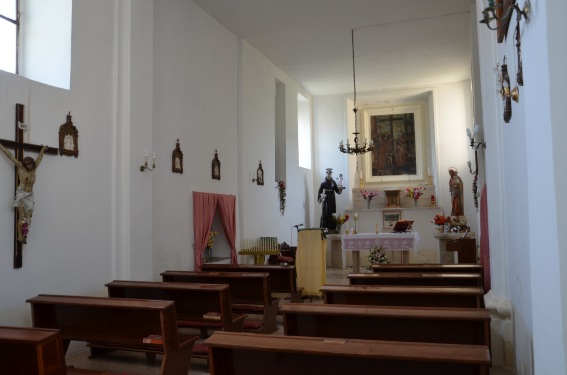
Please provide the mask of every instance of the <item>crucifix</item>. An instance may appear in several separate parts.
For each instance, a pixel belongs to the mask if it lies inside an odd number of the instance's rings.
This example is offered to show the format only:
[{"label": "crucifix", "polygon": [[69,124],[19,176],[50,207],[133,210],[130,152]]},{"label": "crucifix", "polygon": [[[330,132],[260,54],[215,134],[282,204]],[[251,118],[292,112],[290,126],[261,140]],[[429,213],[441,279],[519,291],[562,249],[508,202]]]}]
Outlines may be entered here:
[{"label": "crucifix", "polygon": [[[15,178],[14,182],[15,196],[14,223],[14,268],[22,268],[22,248],[24,243],[31,218],[31,213],[33,210],[33,192],[31,190],[35,181],[35,169],[41,160],[44,153],[49,154],[58,154],[58,149],[56,148],[32,144],[24,142],[24,104],[16,104],[15,135],[15,141],[0,139],[0,143],[3,147],[2,150],[15,165]],[[24,158],[24,151],[30,151],[39,152],[39,157],[34,161],[31,157]],[[13,156],[7,148],[15,149],[15,156]],[[29,209],[31,204],[31,212]]]}]

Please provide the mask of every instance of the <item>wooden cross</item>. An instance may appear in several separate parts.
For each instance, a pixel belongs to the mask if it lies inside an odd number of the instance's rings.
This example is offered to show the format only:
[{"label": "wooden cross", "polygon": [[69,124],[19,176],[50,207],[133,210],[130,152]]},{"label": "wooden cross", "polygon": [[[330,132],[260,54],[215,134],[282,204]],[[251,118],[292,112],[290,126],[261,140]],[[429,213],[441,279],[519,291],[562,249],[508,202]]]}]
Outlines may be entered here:
[{"label": "wooden cross", "polygon": [[[24,123],[24,104],[16,104],[15,137],[15,141],[0,139],[0,143],[7,148],[11,148],[15,150],[15,158],[21,162],[24,157],[24,151],[31,151],[40,152],[43,146],[26,143],[24,143],[24,130],[20,128],[19,123]],[[17,240],[17,226],[19,218],[17,208],[14,208],[14,268],[22,268],[22,243]],[[15,194],[19,183],[17,166],[15,166],[14,192]],[[58,154],[58,148],[49,147],[44,152],[44,154]]]}]

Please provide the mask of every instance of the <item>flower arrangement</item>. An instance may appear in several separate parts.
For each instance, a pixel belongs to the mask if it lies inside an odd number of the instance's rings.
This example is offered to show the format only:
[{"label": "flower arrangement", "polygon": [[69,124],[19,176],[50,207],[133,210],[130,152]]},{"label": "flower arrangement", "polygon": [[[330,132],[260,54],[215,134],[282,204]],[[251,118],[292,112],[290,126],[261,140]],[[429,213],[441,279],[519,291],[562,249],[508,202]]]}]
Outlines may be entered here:
[{"label": "flower arrangement", "polygon": [[208,249],[212,249],[212,248],[214,244],[214,237],[220,233],[217,231],[210,231],[208,237],[208,239],[206,247]]},{"label": "flower arrangement", "polygon": [[332,219],[335,224],[340,225],[344,224],[345,222],[349,220],[349,215],[347,214],[341,216],[335,213],[332,214]]},{"label": "flower arrangement", "polygon": [[372,270],[372,265],[379,264],[384,264],[389,263],[389,261],[387,257],[384,248],[381,246],[371,248],[368,258],[370,264],[367,268],[368,270]]},{"label": "flower arrangement", "polygon": [[209,231],[207,242],[204,254],[204,259],[205,261],[209,261],[212,257],[212,248],[214,244],[214,237],[220,232],[216,231]]},{"label": "flower arrangement", "polygon": [[365,200],[370,200],[374,197],[378,195],[378,192],[376,191],[370,191],[364,190],[360,192]]},{"label": "flower arrangement", "polygon": [[448,219],[450,218],[443,216],[445,215],[436,214],[432,222],[433,223],[437,226],[439,226],[443,225],[450,220]]},{"label": "flower arrangement", "polygon": [[276,188],[279,190],[280,210],[282,216],[284,213],[286,205],[286,185],[285,181],[279,179],[278,184]]},{"label": "flower arrangement", "polygon": [[406,191],[406,195],[411,198],[415,200],[419,199],[423,193],[423,188],[417,187],[413,188],[407,188]]}]

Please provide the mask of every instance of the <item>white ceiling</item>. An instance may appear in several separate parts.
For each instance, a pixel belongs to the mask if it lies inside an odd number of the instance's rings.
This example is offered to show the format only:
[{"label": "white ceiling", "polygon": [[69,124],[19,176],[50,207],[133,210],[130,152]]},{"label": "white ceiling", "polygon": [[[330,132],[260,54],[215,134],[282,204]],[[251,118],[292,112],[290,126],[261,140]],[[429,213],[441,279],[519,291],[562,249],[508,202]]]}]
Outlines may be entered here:
[{"label": "white ceiling", "polygon": [[230,31],[256,48],[277,66],[297,81],[312,95],[353,94],[353,79],[351,30],[354,29],[354,42],[357,95],[389,89],[422,86],[470,79],[470,10],[475,0],[233,0],[192,0],[200,7]]}]

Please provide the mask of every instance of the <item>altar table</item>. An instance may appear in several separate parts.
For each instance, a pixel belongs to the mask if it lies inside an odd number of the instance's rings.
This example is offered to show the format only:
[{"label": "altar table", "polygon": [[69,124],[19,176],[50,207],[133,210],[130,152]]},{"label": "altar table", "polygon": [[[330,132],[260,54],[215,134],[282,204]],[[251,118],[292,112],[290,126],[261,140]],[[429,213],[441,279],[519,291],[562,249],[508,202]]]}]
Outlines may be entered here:
[{"label": "altar table", "polygon": [[360,250],[368,250],[381,245],[386,250],[393,250],[402,251],[402,263],[407,263],[407,257],[406,255],[409,250],[416,252],[418,248],[419,236],[418,232],[410,232],[406,233],[381,233],[377,234],[371,233],[366,233],[350,235],[341,235],[343,258],[346,251],[352,251],[353,272],[358,274],[360,267]]}]

